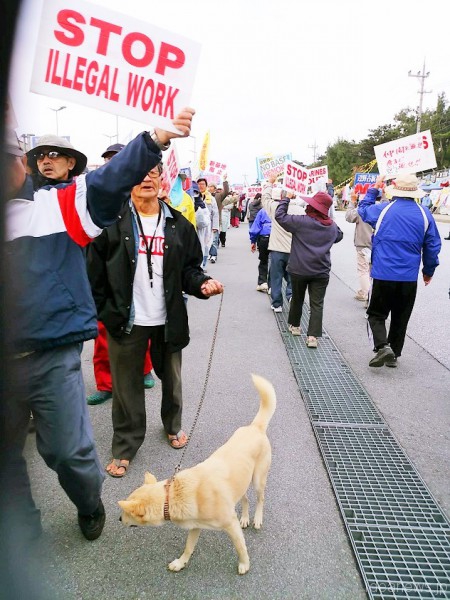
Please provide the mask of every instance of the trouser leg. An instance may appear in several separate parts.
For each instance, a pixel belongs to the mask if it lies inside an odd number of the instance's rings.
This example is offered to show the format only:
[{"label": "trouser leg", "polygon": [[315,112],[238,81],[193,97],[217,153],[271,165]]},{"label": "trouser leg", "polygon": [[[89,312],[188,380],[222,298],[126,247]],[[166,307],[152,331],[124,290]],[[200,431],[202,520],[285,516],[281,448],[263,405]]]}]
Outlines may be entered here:
[{"label": "trouser leg", "polygon": [[391,311],[391,319],[388,340],[393,351],[397,357],[401,356],[406,334],[408,323],[414,306],[417,289],[417,282],[397,282],[396,288],[396,292],[393,297]]},{"label": "trouser leg", "polygon": [[307,287],[307,279],[293,274],[291,274],[292,294],[289,310],[288,321],[289,324],[296,327],[300,326],[304,299]]},{"label": "trouser leg", "polygon": [[270,285],[272,306],[277,307],[281,306],[283,304],[282,291],[282,282],[284,269],[282,253],[275,251],[270,251]]},{"label": "trouser leg", "polygon": [[357,248],[357,271],[359,279],[359,288],[358,293],[362,296],[368,297],[370,286],[370,265],[367,259],[365,254],[361,248]]},{"label": "trouser leg", "polygon": [[30,403],[36,426],[36,442],[38,451],[49,467],[57,473],[61,486],[81,514],[89,514],[95,511],[99,503],[104,474],[97,455],[87,405],[84,385],[81,369],[81,356],[82,344],[77,343],[33,354],[35,385],[30,396]]},{"label": "trouser leg", "polygon": [[162,377],[162,392],[161,417],[164,428],[167,434],[176,434],[181,430],[182,420],[182,409],[183,405],[182,398],[182,381],[181,377],[182,363],[182,352],[169,353],[166,348],[164,356],[164,371]]},{"label": "trouser leg", "polygon": [[373,335],[374,349],[378,350],[388,344],[386,328],[386,321],[391,310],[392,302],[392,298],[395,293],[395,282],[373,279],[371,296],[367,312],[369,325]]},{"label": "trouser leg", "polygon": [[[124,335],[118,340],[108,334],[108,340],[113,381],[113,391],[112,414],[113,428],[112,453],[114,458],[132,460],[145,438],[146,426],[145,394],[143,378],[143,366],[150,336],[151,327],[134,326],[129,334]],[[151,346],[153,352],[153,342]]]},{"label": "trouser leg", "polygon": [[94,343],[94,347],[93,364],[97,390],[112,392],[112,382],[109,358],[106,327],[99,320],[98,324],[99,334]]},{"label": "trouser leg", "polygon": [[212,242],[209,251],[209,255],[212,257],[216,257],[216,259],[218,254],[219,238],[219,233],[217,230],[212,232]]},{"label": "trouser leg", "polygon": [[322,337],[323,309],[325,295],[329,280],[327,276],[326,278],[311,278],[308,284],[308,288],[310,308],[310,316],[307,334],[309,336],[318,337]]},{"label": "trouser leg", "polygon": [[259,262],[258,273],[258,285],[263,283],[267,283],[269,253],[268,249],[269,239],[268,237],[260,237],[258,240]]}]

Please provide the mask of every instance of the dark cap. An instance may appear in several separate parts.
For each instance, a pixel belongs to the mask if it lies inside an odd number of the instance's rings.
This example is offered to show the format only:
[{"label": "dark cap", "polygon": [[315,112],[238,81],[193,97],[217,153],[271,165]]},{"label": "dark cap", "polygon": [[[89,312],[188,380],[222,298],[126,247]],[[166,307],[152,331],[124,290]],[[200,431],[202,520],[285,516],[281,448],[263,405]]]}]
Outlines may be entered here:
[{"label": "dark cap", "polygon": [[14,130],[10,128],[6,128],[5,132],[4,147],[4,152],[11,155],[18,157],[23,157],[24,153],[21,148],[16,134]]},{"label": "dark cap", "polygon": [[108,147],[101,156],[104,158],[108,155],[111,154],[115,154],[119,152],[124,148],[123,144],[116,143]]}]

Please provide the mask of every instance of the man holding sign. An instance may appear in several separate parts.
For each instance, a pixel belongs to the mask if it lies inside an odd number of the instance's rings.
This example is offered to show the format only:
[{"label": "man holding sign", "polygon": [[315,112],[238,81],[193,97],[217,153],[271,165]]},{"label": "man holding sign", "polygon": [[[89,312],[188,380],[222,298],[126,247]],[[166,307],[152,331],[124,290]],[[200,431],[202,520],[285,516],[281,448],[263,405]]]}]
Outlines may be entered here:
[{"label": "man holding sign", "polygon": [[26,544],[41,533],[40,514],[33,501],[25,460],[22,453],[27,434],[30,411],[34,414],[39,452],[49,467],[57,473],[60,484],[77,509],[79,528],[86,539],[95,540],[101,535],[105,520],[101,492],[104,474],[97,455],[87,409],[80,357],[83,342],[97,336],[97,316],[86,272],[85,247],[116,219],[131,189],[161,162],[161,151],[168,148],[171,138],[189,136],[194,111],[186,107],[173,121],[172,125],[178,134],[157,128],[153,133],[143,132],[132,141],[112,160],[86,175],[81,175],[87,158],[61,138],[46,135],[29,154],[32,169],[41,188],[33,190],[33,178],[26,173],[21,150],[13,130],[9,135],[10,140],[4,151],[8,156],[8,179],[6,188],[10,199],[6,208],[8,288],[12,300],[6,308],[9,323],[13,324],[8,333],[10,379],[5,388],[7,426],[0,434],[2,449],[9,458],[0,465],[0,485],[9,491],[5,506],[0,506],[0,512],[9,530],[1,532],[11,543]]},{"label": "man holding sign", "polygon": [[[438,256],[441,246],[441,240],[433,217],[428,209],[423,207],[415,201],[426,195],[418,186],[419,182],[416,176],[411,174],[397,175],[393,185],[385,187],[385,194],[392,198],[392,202],[375,203],[383,186],[384,176],[378,176],[374,187],[368,189],[358,208],[358,212],[362,219],[371,225],[374,230],[372,238],[372,262],[371,275],[373,280],[372,291],[367,312],[369,324],[373,337],[375,355],[369,362],[370,367],[396,367],[398,358],[402,353],[408,322],[414,306],[417,289],[417,281],[421,260],[423,264],[422,272],[425,285],[429,284],[439,263]],[[389,332],[387,336],[385,322],[389,315],[391,319]]]}]

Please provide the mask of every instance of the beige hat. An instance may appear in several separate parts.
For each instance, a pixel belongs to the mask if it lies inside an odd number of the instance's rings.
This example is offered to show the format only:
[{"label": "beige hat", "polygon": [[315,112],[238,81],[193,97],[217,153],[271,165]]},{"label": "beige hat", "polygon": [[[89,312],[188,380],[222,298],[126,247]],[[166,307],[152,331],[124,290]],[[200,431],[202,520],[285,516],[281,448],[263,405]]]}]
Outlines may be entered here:
[{"label": "beige hat", "polygon": [[387,196],[392,198],[397,197],[418,199],[423,197],[427,193],[419,188],[419,181],[415,174],[401,174],[396,177],[394,184],[386,187],[384,191]]},{"label": "beige hat", "polygon": [[64,138],[56,136],[51,134],[47,134],[39,138],[35,147],[27,152],[28,165],[33,171],[37,172],[37,155],[45,148],[51,148],[67,156],[75,158],[76,163],[71,172],[72,176],[80,175],[86,167],[87,161],[86,155],[76,150],[71,143]]}]

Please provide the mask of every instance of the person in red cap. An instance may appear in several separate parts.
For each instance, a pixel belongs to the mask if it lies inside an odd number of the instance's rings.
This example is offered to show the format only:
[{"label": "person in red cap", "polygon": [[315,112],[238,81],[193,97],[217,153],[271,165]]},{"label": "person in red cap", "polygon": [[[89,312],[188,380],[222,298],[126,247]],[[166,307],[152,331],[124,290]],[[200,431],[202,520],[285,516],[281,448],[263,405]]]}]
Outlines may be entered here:
[{"label": "person in red cap", "polygon": [[331,268],[330,251],[333,244],[342,240],[343,234],[337,225],[328,215],[333,200],[328,193],[318,192],[312,197],[300,196],[307,204],[305,215],[294,215],[288,214],[290,198],[283,198],[280,202],[274,217],[281,227],[292,234],[291,252],[286,270],[290,273],[292,284],[292,296],[288,318],[289,330],[292,335],[301,335],[300,324],[305,293],[309,293],[310,313],[306,343],[309,348],[317,348],[318,344],[317,340],[322,334],[323,306]]}]

